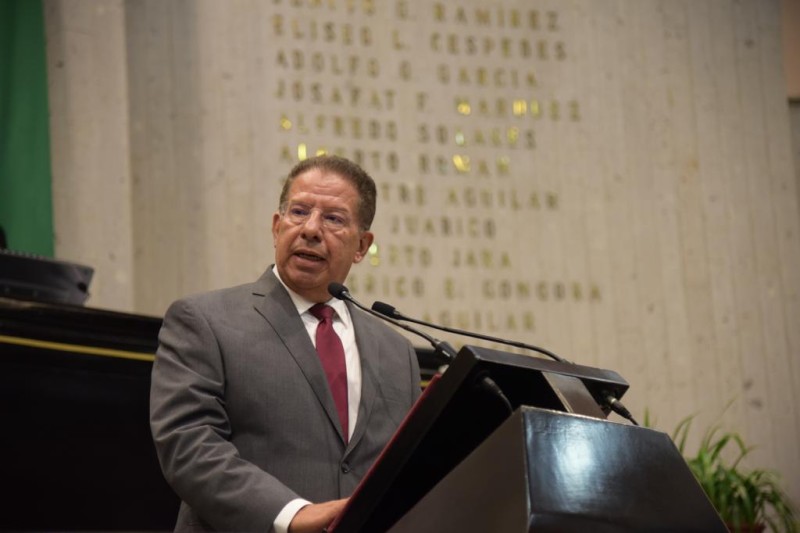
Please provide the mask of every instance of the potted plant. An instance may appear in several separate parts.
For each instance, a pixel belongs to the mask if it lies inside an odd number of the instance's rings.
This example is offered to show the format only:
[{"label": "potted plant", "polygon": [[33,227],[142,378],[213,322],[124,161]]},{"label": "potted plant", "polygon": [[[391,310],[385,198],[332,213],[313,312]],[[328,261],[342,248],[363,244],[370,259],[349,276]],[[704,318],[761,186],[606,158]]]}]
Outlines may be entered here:
[{"label": "potted plant", "polygon": [[777,473],[771,470],[757,469],[747,470],[741,467],[742,460],[754,449],[745,444],[741,436],[734,432],[724,432],[719,424],[711,427],[704,436],[696,453],[692,456],[685,454],[685,447],[693,417],[688,417],[679,423],[672,435],[673,440],[712,503],[731,532],[761,532],[767,524],[772,531],[798,532],[798,524],[790,501],[780,486]]}]

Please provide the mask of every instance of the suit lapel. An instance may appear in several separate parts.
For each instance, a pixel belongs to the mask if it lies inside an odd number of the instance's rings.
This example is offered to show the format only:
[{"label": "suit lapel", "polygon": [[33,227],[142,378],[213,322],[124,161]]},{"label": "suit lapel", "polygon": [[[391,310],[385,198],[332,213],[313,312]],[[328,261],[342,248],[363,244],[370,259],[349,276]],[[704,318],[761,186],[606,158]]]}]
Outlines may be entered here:
[{"label": "suit lapel", "polygon": [[362,379],[361,396],[356,426],[347,450],[353,449],[364,435],[377,393],[377,372],[380,361],[378,351],[379,347],[376,336],[370,334],[370,328],[365,314],[358,310],[349,303],[347,303],[353,324],[360,358]]},{"label": "suit lapel", "polygon": [[344,441],[335,404],[330,391],[320,360],[294,304],[286,290],[275,277],[271,267],[255,284],[253,294],[255,310],[269,323],[296,362],[340,437]]}]

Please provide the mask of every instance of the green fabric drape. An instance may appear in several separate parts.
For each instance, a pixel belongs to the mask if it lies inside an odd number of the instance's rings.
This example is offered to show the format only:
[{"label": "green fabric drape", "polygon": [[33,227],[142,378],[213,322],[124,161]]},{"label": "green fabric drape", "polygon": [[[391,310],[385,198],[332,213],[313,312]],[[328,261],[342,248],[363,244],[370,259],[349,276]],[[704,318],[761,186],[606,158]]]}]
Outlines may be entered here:
[{"label": "green fabric drape", "polygon": [[44,29],[42,3],[38,0],[0,0],[0,225],[5,231],[9,249],[53,257],[53,229],[48,109]]}]

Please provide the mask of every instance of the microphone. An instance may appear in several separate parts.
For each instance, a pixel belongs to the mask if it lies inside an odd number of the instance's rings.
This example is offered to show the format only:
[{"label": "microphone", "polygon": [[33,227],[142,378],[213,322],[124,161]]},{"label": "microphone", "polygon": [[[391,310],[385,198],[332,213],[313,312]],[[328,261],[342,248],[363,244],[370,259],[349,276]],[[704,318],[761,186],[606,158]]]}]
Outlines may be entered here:
[{"label": "microphone", "polygon": [[430,343],[436,352],[444,357],[449,361],[454,359],[457,353],[454,347],[445,341],[438,340],[424,332],[411,327],[391,317],[386,316],[375,311],[365,306],[356,300],[349,292],[346,286],[337,282],[331,282],[328,286],[328,292],[337,299],[348,301],[365,312],[390,323],[398,327],[423,338]]},{"label": "microphone", "polygon": [[565,363],[570,363],[556,354],[543,348],[533,345],[511,340],[504,339],[444,326],[442,326],[409,317],[399,312],[395,307],[380,301],[375,301],[372,306],[373,310],[387,317],[397,320],[407,321],[451,333],[480,339],[538,352],[547,356],[557,361]]},{"label": "microphone", "polygon": [[[445,357],[448,361],[452,361],[457,355],[455,348],[446,341],[441,341],[420,330],[411,327],[393,318],[375,311],[365,306],[356,300],[349,292],[345,285],[336,282],[331,282],[328,286],[328,292],[337,299],[349,301],[354,305],[365,312],[389,323],[423,338],[431,344],[436,352]],[[478,379],[477,385],[482,389],[500,400],[504,407],[511,414],[514,409],[510,402],[497,384],[486,374],[482,374]]]},{"label": "microphone", "polygon": [[[494,342],[534,351],[545,355],[559,362],[570,364],[572,363],[550,351],[534,345],[490,336],[435,324],[412,318],[405,315],[389,304],[375,300],[372,306],[372,310],[395,321],[407,321],[447,332]],[[605,406],[637,426],[639,425],[630,412],[614,394],[603,392],[603,398]]]}]

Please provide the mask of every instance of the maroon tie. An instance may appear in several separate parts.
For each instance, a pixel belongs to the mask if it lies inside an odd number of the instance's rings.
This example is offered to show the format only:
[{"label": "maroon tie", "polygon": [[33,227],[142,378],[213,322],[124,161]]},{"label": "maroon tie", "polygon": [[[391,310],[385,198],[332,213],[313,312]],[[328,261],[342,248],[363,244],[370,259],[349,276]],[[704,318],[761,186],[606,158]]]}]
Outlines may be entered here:
[{"label": "maroon tie", "polygon": [[316,332],[316,347],[335,402],[346,443],[348,439],[348,407],[347,378],[344,349],[341,340],[333,328],[333,316],[335,312],[333,308],[327,305],[319,303],[310,308],[310,313],[319,320]]}]

